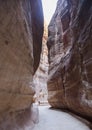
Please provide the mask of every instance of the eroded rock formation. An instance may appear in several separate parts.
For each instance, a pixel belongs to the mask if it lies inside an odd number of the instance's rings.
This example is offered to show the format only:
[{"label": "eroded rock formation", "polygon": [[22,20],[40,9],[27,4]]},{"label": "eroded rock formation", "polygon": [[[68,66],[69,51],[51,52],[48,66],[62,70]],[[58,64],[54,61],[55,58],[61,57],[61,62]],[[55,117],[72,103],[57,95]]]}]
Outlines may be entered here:
[{"label": "eroded rock formation", "polygon": [[[22,110],[24,114],[24,110],[29,108],[29,112],[30,111],[30,107],[33,102],[34,89],[33,89],[32,85],[33,73],[36,71],[39,64],[40,58],[42,40],[43,32],[43,14],[41,2],[40,0],[13,0],[15,1],[9,0],[0,0],[0,51],[0,117],[1,115],[5,118],[4,116],[5,114],[7,118],[7,114],[17,112],[21,112],[21,109]],[[5,130],[7,129],[11,129],[6,126]],[[3,121],[4,119],[0,118],[1,119],[0,121]],[[1,129],[3,130],[3,125]]]},{"label": "eroded rock formation", "polygon": [[48,85],[49,95],[49,102],[53,107],[58,108],[67,108],[81,114],[89,117],[92,118],[92,0],[58,0],[57,7],[52,19],[49,25],[49,36],[47,44],[48,45],[49,53],[48,57],[49,59],[49,66],[50,64],[49,71]]},{"label": "eroded rock formation", "polygon": [[[47,103],[48,92],[47,91],[47,85],[48,71],[48,51],[46,43],[47,42],[48,32],[48,28],[46,22],[44,22],[44,31],[42,45],[42,51],[41,55],[40,62],[38,69],[35,74],[34,77],[34,84],[36,92],[35,98],[36,96],[36,103],[39,99],[41,103]],[[43,94],[44,95],[42,99],[40,100],[39,96],[41,89]]]}]

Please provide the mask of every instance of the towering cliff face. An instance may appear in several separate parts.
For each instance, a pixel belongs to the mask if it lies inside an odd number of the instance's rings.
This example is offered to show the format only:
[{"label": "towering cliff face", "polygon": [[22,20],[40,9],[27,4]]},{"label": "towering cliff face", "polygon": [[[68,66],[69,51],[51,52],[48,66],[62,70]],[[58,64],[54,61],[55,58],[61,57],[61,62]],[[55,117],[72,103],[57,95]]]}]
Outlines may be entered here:
[{"label": "towering cliff face", "polygon": [[41,1],[39,0],[13,0],[15,1],[9,0],[0,0],[0,51],[0,116],[4,114],[5,113],[10,113],[23,110],[30,107],[33,101],[34,89],[32,88],[32,84],[33,74],[36,70],[38,66],[40,59],[41,48],[41,44],[43,32],[43,15]]},{"label": "towering cliff face", "polygon": [[50,64],[49,71],[48,85],[49,95],[49,99],[48,97],[49,102],[53,107],[60,108],[68,108],[82,115],[88,116],[92,118],[92,50],[92,0],[58,0],[57,7],[49,26],[49,36],[47,44],[48,45],[49,53],[48,58],[49,56],[49,66]]}]

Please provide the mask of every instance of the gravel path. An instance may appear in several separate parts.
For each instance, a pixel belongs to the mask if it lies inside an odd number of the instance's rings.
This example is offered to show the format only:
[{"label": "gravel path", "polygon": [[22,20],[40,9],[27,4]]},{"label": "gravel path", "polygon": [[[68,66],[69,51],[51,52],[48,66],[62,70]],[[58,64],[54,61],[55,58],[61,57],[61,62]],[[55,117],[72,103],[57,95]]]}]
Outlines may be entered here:
[{"label": "gravel path", "polygon": [[40,106],[39,109],[39,123],[37,124],[36,125],[34,129],[32,130],[90,130],[86,125],[74,117],[69,114],[65,112],[55,110],[49,109],[49,106]]}]

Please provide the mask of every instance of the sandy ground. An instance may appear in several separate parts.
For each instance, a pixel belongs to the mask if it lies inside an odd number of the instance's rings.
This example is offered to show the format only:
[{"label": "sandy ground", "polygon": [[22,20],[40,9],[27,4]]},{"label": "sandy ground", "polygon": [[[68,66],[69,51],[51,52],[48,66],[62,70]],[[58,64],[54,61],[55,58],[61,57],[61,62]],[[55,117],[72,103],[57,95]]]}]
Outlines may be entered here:
[{"label": "sandy ground", "polygon": [[80,121],[76,118],[65,112],[55,110],[51,109],[49,109],[49,106],[40,106],[39,109],[39,123],[37,124],[36,125],[33,130],[90,130],[84,123]]}]

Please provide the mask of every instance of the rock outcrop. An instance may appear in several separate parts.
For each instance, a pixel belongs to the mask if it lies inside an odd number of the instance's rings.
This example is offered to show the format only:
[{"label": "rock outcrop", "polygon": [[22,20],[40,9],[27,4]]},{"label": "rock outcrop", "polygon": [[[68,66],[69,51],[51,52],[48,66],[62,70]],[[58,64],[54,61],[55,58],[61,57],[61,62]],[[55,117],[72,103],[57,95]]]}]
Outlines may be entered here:
[{"label": "rock outcrop", "polygon": [[[39,64],[40,58],[42,40],[43,32],[43,14],[41,0],[14,0],[15,1],[9,0],[0,0],[0,51],[0,116],[4,117],[4,113],[5,114],[7,118],[7,114],[17,112],[24,111],[24,110],[29,108],[30,110],[31,105],[33,102],[34,88],[32,87],[33,73],[36,71]],[[5,130],[7,129],[11,129],[6,127]],[[3,128],[0,128],[1,129],[3,130]]]},{"label": "rock outcrop", "polygon": [[49,96],[48,98],[49,102],[53,107],[58,108],[67,108],[84,116],[92,118],[92,0],[58,0],[57,7],[52,19],[49,25],[49,36],[48,41],[47,43],[49,52],[48,56],[49,60],[49,69],[48,86]]}]

